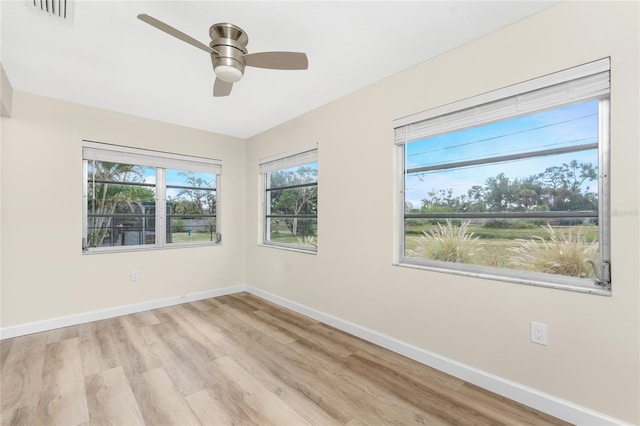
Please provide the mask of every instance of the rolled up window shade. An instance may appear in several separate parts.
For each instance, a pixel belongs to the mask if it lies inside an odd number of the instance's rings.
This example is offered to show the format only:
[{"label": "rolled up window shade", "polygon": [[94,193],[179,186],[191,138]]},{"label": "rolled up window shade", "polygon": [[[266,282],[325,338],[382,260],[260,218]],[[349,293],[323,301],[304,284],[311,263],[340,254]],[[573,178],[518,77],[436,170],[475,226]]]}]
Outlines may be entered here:
[{"label": "rolled up window shade", "polygon": [[307,150],[290,155],[275,158],[273,157],[263,160],[259,165],[259,173],[264,174],[279,170],[281,170],[316,162],[317,160],[317,148]]},{"label": "rolled up window shade", "polygon": [[165,152],[140,149],[100,143],[88,141],[83,141],[83,159],[116,163],[129,164],[153,167],[159,167],[167,169],[175,169],[196,172],[203,172],[215,174],[220,174],[222,170],[222,162],[219,160],[203,158]]},{"label": "rolled up window shade", "polygon": [[394,121],[395,135],[395,144],[400,145],[433,136],[489,123],[567,104],[608,95],[610,91],[610,59],[606,58],[597,61],[487,93],[399,119]]}]

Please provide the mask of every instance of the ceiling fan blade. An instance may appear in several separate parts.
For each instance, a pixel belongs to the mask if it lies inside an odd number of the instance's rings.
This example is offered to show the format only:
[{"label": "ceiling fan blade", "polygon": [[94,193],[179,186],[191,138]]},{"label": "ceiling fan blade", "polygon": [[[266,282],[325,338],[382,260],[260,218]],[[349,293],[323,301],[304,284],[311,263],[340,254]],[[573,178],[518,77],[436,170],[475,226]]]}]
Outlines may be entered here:
[{"label": "ceiling fan blade", "polygon": [[226,82],[218,78],[217,77],[214,84],[213,95],[215,97],[221,97],[228,96],[231,92],[233,85],[233,83]]},{"label": "ceiling fan blade", "polygon": [[308,60],[305,53],[297,52],[289,52],[276,51],[272,52],[262,52],[247,54],[243,56],[246,66],[249,66],[262,68],[286,70],[303,70],[308,68]]},{"label": "ceiling fan blade", "polygon": [[156,19],[146,14],[139,14],[137,18],[150,25],[191,45],[198,48],[203,50],[210,54],[214,53],[218,54],[218,52],[203,43],[180,31],[163,22]]}]

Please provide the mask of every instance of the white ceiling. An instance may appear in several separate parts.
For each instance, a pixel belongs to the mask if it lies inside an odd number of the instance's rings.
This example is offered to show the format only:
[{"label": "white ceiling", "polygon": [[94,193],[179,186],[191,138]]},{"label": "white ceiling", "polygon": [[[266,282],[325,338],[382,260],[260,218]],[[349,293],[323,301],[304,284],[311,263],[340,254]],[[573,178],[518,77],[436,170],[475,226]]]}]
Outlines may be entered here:
[{"label": "white ceiling", "polygon": [[[1,28],[0,59],[14,89],[242,138],[247,138],[379,80],[551,6],[557,1],[192,1],[74,1],[72,21],[68,22],[35,10],[33,0],[15,1],[0,0]],[[278,50],[305,51],[310,59],[307,71],[282,71],[248,68],[228,98],[212,98],[213,72],[209,56],[204,52],[180,41],[136,19],[139,13],[146,13],[165,22],[207,44],[209,25],[218,22],[231,22],[243,28],[249,35],[248,52]]]}]

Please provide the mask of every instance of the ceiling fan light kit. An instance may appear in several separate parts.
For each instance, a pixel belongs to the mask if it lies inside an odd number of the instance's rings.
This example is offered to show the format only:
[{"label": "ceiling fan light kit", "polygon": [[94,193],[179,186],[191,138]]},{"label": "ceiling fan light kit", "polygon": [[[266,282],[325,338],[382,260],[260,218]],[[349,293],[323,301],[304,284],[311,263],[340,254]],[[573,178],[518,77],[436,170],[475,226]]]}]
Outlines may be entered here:
[{"label": "ceiling fan light kit", "polygon": [[243,77],[245,66],[251,66],[261,68],[288,70],[303,70],[308,68],[308,60],[305,53],[299,52],[263,52],[248,54],[246,47],[248,43],[248,35],[239,27],[229,23],[218,23],[211,26],[209,30],[211,41],[208,46],[172,27],[165,23],[145,14],[139,14],[138,19],[166,33],[209,53],[216,77],[213,93],[215,97],[228,96],[234,84]]},{"label": "ceiling fan light kit", "polygon": [[214,67],[214,71],[217,77],[222,80],[229,83],[233,83],[237,82],[242,78],[243,74],[241,70],[236,67],[229,65],[219,65]]}]

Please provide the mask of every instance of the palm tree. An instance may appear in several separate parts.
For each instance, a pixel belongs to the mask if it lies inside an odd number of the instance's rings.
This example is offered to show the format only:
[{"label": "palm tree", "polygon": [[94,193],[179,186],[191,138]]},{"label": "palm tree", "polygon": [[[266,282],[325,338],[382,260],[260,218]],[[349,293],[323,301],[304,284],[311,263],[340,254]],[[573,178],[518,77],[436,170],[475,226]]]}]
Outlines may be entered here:
[{"label": "palm tree", "polygon": [[105,239],[109,234],[116,213],[143,213],[142,201],[153,201],[155,197],[154,191],[148,187],[132,185],[130,183],[144,183],[144,167],[135,165],[97,161],[91,161],[88,166],[89,177],[88,186],[88,218],[87,247],[98,247],[103,245]]}]

